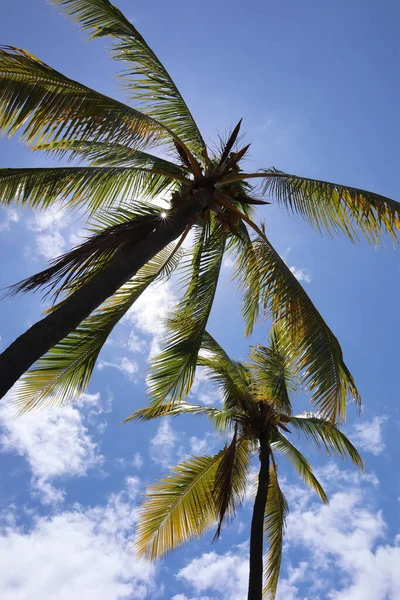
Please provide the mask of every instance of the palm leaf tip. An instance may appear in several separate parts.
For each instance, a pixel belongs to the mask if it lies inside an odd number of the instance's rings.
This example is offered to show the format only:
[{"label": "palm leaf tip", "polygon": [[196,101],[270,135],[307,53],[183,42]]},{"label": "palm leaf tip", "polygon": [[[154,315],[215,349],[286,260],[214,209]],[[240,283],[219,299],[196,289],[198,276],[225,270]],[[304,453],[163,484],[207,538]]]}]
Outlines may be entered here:
[{"label": "palm leaf tip", "polygon": [[305,413],[307,414],[290,417],[289,422],[292,427],[308,439],[319,447],[323,447],[330,456],[332,454],[341,456],[342,460],[350,459],[357,468],[362,471],[364,470],[364,462],[358,451],[346,435],[340,429],[338,425],[333,425],[313,414]]},{"label": "palm leaf tip", "polygon": [[159,59],[133,24],[126,19],[122,12],[107,0],[51,0],[55,5],[59,7],[85,30],[90,31],[90,38],[109,37],[117,39],[113,44],[113,58],[123,62],[127,67],[121,75],[124,86],[135,99],[141,103],[142,111],[172,132],[176,141],[190,152],[192,167],[196,168],[198,164],[193,155],[200,161],[207,159],[207,149],[193,116],[173,80]]},{"label": "palm leaf tip", "polygon": [[292,175],[273,169],[265,170],[264,187],[263,191],[270,194],[276,198],[277,202],[291,213],[299,216],[321,231],[326,231],[329,235],[344,234],[354,243],[359,241],[360,234],[370,242],[376,245],[381,241],[383,235],[387,233],[397,242],[400,229],[400,203],[376,193],[348,186]]}]

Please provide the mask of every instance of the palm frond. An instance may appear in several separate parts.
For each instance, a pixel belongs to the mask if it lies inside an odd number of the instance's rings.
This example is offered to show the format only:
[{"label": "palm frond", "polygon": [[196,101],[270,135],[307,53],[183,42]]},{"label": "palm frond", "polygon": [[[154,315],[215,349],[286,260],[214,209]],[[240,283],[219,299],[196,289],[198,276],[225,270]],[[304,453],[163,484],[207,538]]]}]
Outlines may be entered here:
[{"label": "palm frond", "polygon": [[52,293],[55,299],[61,294],[75,291],[84,285],[100,271],[105,269],[112,261],[119,252],[127,246],[132,247],[146,237],[156,226],[160,219],[161,209],[156,206],[143,203],[136,203],[133,207],[126,208],[110,211],[103,215],[97,215],[96,221],[102,224],[89,239],[80,245],[63,255],[53,260],[48,268],[10,287],[8,294],[12,295],[22,292],[31,291],[43,287],[47,288],[46,296]]},{"label": "palm frond", "polygon": [[320,231],[326,231],[329,235],[344,234],[353,242],[358,242],[360,234],[376,246],[386,232],[397,242],[400,228],[400,203],[381,195],[361,189],[284,173],[275,169],[271,169],[264,172],[264,193],[268,193],[275,197],[278,203],[291,213],[302,218]]},{"label": "palm frond", "polygon": [[143,111],[167,127],[203,162],[206,154],[206,147],[198,128],[183,98],[169,74],[142,36],[120,11],[107,0],[51,0],[55,5],[61,9],[84,29],[90,31],[90,38],[113,37],[118,40],[113,46],[113,58],[121,61],[127,65],[127,69],[123,73],[122,78],[132,97],[141,103]]},{"label": "palm frond", "polygon": [[226,239],[219,226],[214,221],[208,234],[208,227],[203,227],[197,240],[193,254],[186,264],[184,270],[190,274],[185,280],[186,290],[182,299],[168,321],[168,329],[165,338],[164,350],[154,359],[148,382],[151,399],[151,404],[154,408],[160,403],[168,402],[177,403],[189,393],[194,379],[198,355],[216,291],[225,247]]},{"label": "palm frond", "polygon": [[344,459],[351,459],[355,466],[361,470],[364,470],[364,463],[356,448],[342,431],[336,426],[314,415],[305,413],[304,415],[297,415],[290,418],[288,425],[303,433],[308,440],[313,442],[319,447],[323,447],[329,455],[334,454],[341,456]]},{"label": "palm frond", "polygon": [[146,407],[138,409],[125,419],[123,423],[136,420],[143,421],[149,421],[159,417],[176,416],[184,414],[192,414],[210,417],[213,419],[221,414],[229,412],[212,407],[201,405],[193,404],[186,402],[182,402],[178,405],[166,404],[159,405],[155,410],[150,407]]},{"label": "palm frond", "polygon": [[183,181],[187,176],[187,170],[167,160],[146,152],[115,142],[111,143],[94,141],[64,140],[43,144],[38,144],[32,147],[31,150],[44,152],[44,153],[57,158],[62,159],[66,157],[70,160],[88,161],[91,166],[115,166],[137,168],[160,171],[177,176],[178,180]]},{"label": "palm frond", "polygon": [[218,514],[218,524],[214,539],[218,539],[220,536],[222,525],[227,515],[234,516],[238,508],[243,502],[246,492],[247,475],[250,457],[248,440],[244,438],[238,438],[238,424],[236,423],[232,440],[230,444],[225,447],[225,452],[216,472],[213,492]]},{"label": "palm frond", "polygon": [[15,393],[15,402],[22,413],[36,407],[72,401],[80,395],[87,387],[99,353],[114,327],[137,299],[157,277],[167,277],[176,266],[181,256],[180,252],[175,252],[176,244],[167,247],[142,268],[132,280],[128,282],[101,306],[81,323],[79,327],[46,353],[21,379]]},{"label": "palm frond", "polygon": [[275,600],[282,558],[283,538],[286,518],[288,513],[288,505],[286,499],[279,486],[277,467],[272,454],[272,459],[269,471],[269,481],[267,501],[265,513],[264,529],[268,545],[268,551],[264,571],[264,575],[265,585],[263,591],[263,597],[266,600]]},{"label": "palm frond", "polygon": [[352,376],[344,362],[340,344],[324,320],[299,282],[264,235],[254,241],[261,283],[261,292],[263,296],[265,310],[281,328],[291,352],[292,360],[297,359],[297,365],[301,375],[301,381],[312,395],[312,401],[323,417],[335,422],[338,418],[345,419],[347,400],[351,399],[360,404],[361,400]]},{"label": "palm frond", "polygon": [[295,389],[293,375],[285,360],[284,356],[272,348],[257,345],[252,347],[250,355],[251,361],[249,365],[252,375],[252,379],[254,386],[254,393],[259,399],[268,398],[275,407],[286,414],[291,414],[292,408],[289,392]]},{"label": "palm frond", "polygon": [[85,210],[92,212],[100,208],[107,209],[133,197],[154,198],[162,192],[175,187],[178,181],[185,180],[181,176],[154,168],[134,167],[106,167],[79,166],[75,167],[65,167],[0,169],[0,204],[7,205],[14,203],[44,209],[59,201],[63,207],[81,207]]},{"label": "palm frond", "polygon": [[312,469],[308,461],[298,449],[283,435],[279,431],[275,430],[271,433],[271,446],[274,451],[280,452],[287,457],[300,476],[307,485],[312,488],[324,503],[328,504],[328,499],[325,492],[313,473]]},{"label": "palm frond", "polygon": [[226,450],[222,450],[214,456],[194,457],[177,465],[169,476],[154,483],[149,489],[141,509],[137,533],[136,548],[138,553],[152,560],[160,557],[191,539],[199,536],[217,520],[217,509],[213,493],[215,477],[218,467],[224,456]]},{"label": "palm frond", "polygon": [[208,332],[204,332],[200,354],[198,357],[198,365],[204,367],[210,379],[217,387],[221,392],[224,408],[234,411],[244,411],[249,407],[252,402],[251,390],[249,385],[251,380],[249,372],[244,365],[231,359],[217,342]]},{"label": "palm frond", "polygon": [[245,224],[241,221],[238,232],[238,236],[234,237],[232,241],[232,247],[236,256],[235,277],[242,292],[242,315],[246,326],[245,333],[246,336],[251,334],[258,320],[260,307],[260,277],[255,249],[247,228]]},{"label": "palm frond", "polygon": [[23,130],[22,140],[29,144],[47,143],[63,140],[69,140],[115,142],[140,149],[167,143],[172,144],[173,137],[167,129],[149,116],[138,111],[64,76],[24,50],[12,47],[2,46],[0,50],[0,131],[12,136],[19,130]]}]

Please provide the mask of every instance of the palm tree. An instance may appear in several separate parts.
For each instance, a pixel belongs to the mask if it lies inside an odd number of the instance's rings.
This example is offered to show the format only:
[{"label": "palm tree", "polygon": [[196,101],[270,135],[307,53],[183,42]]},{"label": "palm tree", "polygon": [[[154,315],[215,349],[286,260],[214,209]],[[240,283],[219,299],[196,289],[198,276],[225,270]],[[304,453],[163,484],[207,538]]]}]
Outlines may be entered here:
[{"label": "palm tree", "polygon": [[[314,490],[324,503],[328,502],[325,492],[313,473],[309,462],[286,436],[293,430],[329,453],[351,459],[358,468],[363,469],[363,463],[356,449],[336,425],[312,413],[292,416],[291,393],[298,388],[288,348],[276,334],[272,334],[270,347],[256,346],[251,349],[250,361],[243,363],[232,361],[214,339],[206,332],[203,342],[204,355],[200,354],[198,363],[203,366],[221,391],[223,400],[222,409],[187,403],[158,403],[136,411],[127,420],[147,420],[163,416],[172,416],[190,413],[209,417],[217,429],[230,433],[231,439],[222,450],[211,456],[192,457],[174,467],[171,474],[153,484],[147,492],[141,511],[136,544],[138,552],[154,560],[194,537],[200,536],[211,524],[218,523],[215,538],[219,536],[223,522],[228,516],[233,517],[245,497],[251,479],[250,458],[256,451],[260,461],[250,534],[250,566],[248,599],[275,598],[281,561],[285,517],[288,511],[288,505],[279,485],[276,455],[280,453],[287,457],[303,481]],[[265,566],[263,570],[263,543],[264,535],[269,546]]]},{"label": "palm tree", "polygon": [[[44,318],[21,335],[0,356],[0,397],[27,371],[18,394],[25,409],[47,401],[60,402],[82,392],[87,384],[99,352],[114,326],[151,282],[169,275],[182,257],[181,245],[191,229],[195,240],[190,259],[187,289],[177,310],[188,319],[175,318],[174,331],[166,349],[170,359],[166,377],[160,379],[159,395],[177,394],[184,398],[193,382],[197,356],[213,302],[224,252],[234,253],[237,258],[237,279],[243,290],[243,312],[247,334],[253,329],[261,305],[269,315],[287,328],[293,353],[297,356],[317,410],[333,421],[344,416],[347,398],[359,399],[357,389],[345,364],[338,341],[292,273],[266,237],[265,230],[253,223],[251,206],[265,203],[256,197],[251,182],[260,181],[261,191],[290,213],[299,216],[321,231],[344,234],[355,242],[360,235],[376,244],[385,233],[396,239],[400,221],[400,204],[383,196],[355,188],[288,174],[271,167],[248,173],[241,169],[248,146],[238,146],[239,123],[218,151],[210,152],[190,111],[169,74],[139,32],[109,0],[51,0],[94,38],[112,37],[113,58],[126,66],[121,76],[128,94],[141,105],[139,110],[97,92],[61,74],[27,52],[13,47],[0,47],[0,130],[9,136],[22,131],[22,141],[32,149],[59,158],[70,157],[73,165],[47,168],[0,169],[0,201],[4,206],[14,202],[41,210],[58,202],[87,216],[92,234],[84,243],[52,262],[48,268],[11,288],[12,293],[43,288],[58,301]],[[167,195],[169,207],[162,211],[151,201],[162,193]]]}]

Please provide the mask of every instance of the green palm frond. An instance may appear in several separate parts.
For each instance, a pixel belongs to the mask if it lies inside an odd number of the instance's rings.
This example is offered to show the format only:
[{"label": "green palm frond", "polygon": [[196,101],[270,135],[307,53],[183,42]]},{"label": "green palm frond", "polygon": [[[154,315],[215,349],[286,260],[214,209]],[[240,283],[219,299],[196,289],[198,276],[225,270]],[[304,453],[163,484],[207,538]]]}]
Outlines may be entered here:
[{"label": "green palm frond", "polygon": [[359,404],[361,401],[352,376],[344,362],[340,344],[324,320],[299,282],[267,239],[259,237],[254,242],[261,281],[261,290],[264,301],[264,307],[281,329],[292,356],[292,360],[297,359],[297,366],[301,373],[301,381],[312,395],[312,401],[323,417],[335,422],[338,418],[345,419],[347,400],[352,399]]},{"label": "green palm frond", "polygon": [[160,557],[193,538],[199,536],[217,520],[217,509],[213,492],[216,472],[227,450],[222,450],[214,456],[194,457],[177,465],[170,475],[152,485],[148,491],[141,509],[136,542],[136,548],[139,554],[154,560]]},{"label": "green palm frond", "polygon": [[203,162],[206,154],[206,147],[198,128],[184,100],[172,79],[165,68],[137,30],[124,16],[121,12],[107,0],[51,0],[55,5],[60,8],[84,29],[90,31],[90,38],[113,37],[118,40],[113,47],[113,58],[123,62],[128,66],[123,75],[123,80],[132,97],[141,103],[143,111],[167,127]]},{"label": "green palm frond", "polygon": [[271,433],[271,446],[274,451],[280,452],[287,457],[300,476],[307,485],[312,488],[324,503],[328,503],[328,499],[325,492],[313,473],[312,469],[308,461],[296,447],[283,435],[278,431],[276,430]]},{"label": "green palm frond", "polygon": [[288,210],[290,214],[298,215],[320,231],[325,231],[329,234],[344,234],[353,242],[358,241],[360,234],[373,244],[378,244],[385,232],[397,241],[400,228],[400,203],[378,194],[355,188],[284,173],[275,169],[271,169],[264,172],[264,193],[268,193],[275,197],[278,203]]},{"label": "green palm frond", "polygon": [[53,260],[48,268],[10,287],[10,295],[45,287],[47,289],[46,296],[52,293],[55,299],[61,294],[73,293],[83,286],[98,273],[108,267],[119,252],[128,246],[132,247],[143,239],[156,227],[160,220],[161,209],[154,205],[136,202],[132,207],[115,209],[96,216],[97,226],[94,230],[94,234],[83,243],[65,254]]},{"label": "green palm frond", "polygon": [[1,46],[0,51],[0,131],[12,136],[19,130],[23,130],[22,140],[29,144],[49,143],[62,140],[99,141],[116,142],[139,149],[172,142],[173,137],[167,129],[149,116],[138,111],[66,77],[27,52],[17,48]]},{"label": "green palm frond", "polygon": [[277,409],[288,415],[292,413],[292,407],[289,392],[295,389],[293,374],[286,362],[284,356],[272,348],[257,345],[252,347],[250,355],[251,361],[250,366],[255,396],[261,399],[266,398],[275,405]]},{"label": "green palm frond", "polygon": [[46,353],[21,379],[15,393],[15,402],[22,413],[35,407],[61,403],[75,399],[86,389],[100,351],[115,326],[141,294],[159,277],[167,277],[176,266],[181,256],[181,252],[175,252],[176,244],[167,247],[142,268],[133,279],[123,286],[97,310],[84,320],[79,327]]},{"label": "green palm frond", "polygon": [[71,207],[81,207],[85,210],[92,212],[100,208],[107,209],[133,197],[152,198],[169,189],[173,189],[183,177],[175,173],[165,172],[156,168],[130,167],[104,167],[81,166],[75,167],[27,168],[0,169],[0,204],[7,205],[16,202],[34,208],[46,208],[58,201],[64,206]]},{"label": "green palm frond", "polygon": [[179,402],[183,396],[189,393],[194,379],[198,355],[201,345],[216,291],[227,237],[221,232],[221,228],[214,221],[209,229],[206,225],[200,230],[193,254],[184,267],[186,272],[186,292],[168,321],[168,330],[165,341],[165,349],[154,359],[148,382],[152,406],[156,407],[159,403],[167,402]]},{"label": "green palm frond", "polygon": [[245,224],[241,222],[237,237],[233,238],[232,243],[233,250],[236,255],[235,274],[236,279],[242,292],[242,315],[246,326],[245,333],[246,336],[251,334],[258,320],[260,308],[260,277],[255,249],[247,228]]},{"label": "green palm frond", "polygon": [[42,151],[47,154],[62,159],[68,156],[68,160],[88,161],[91,166],[114,166],[138,168],[162,172],[176,176],[179,181],[185,181],[188,175],[186,169],[175,164],[167,160],[146,152],[115,142],[113,143],[92,141],[66,140],[52,142],[47,144],[38,144],[30,148],[35,151]]},{"label": "green palm frond", "polygon": [[148,407],[138,409],[125,419],[124,423],[129,421],[138,420],[146,421],[161,417],[174,416],[185,414],[192,414],[211,417],[213,419],[217,416],[224,413],[228,413],[228,411],[224,411],[216,408],[202,405],[193,404],[186,402],[182,402],[178,405],[168,404],[161,404],[155,409]]},{"label": "green palm frond", "polygon": [[250,387],[250,375],[246,367],[240,363],[232,360],[215,340],[208,332],[204,332],[200,355],[198,357],[198,364],[206,369],[210,379],[217,387],[221,393],[224,407],[233,411],[243,411],[251,405],[252,401],[252,397]]},{"label": "green palm frond", "polygon": [[288,505],[286,499],[279,486],[277,467],[272,456],[269,472],[269,479],[267,503],[265,512],[264,529],[269,549],[268,550],[264,571],[265,586],[263,592],[263,597],[266,600],[275,600],[282,558],[283,540],[285,522],[288,512]]},{"label": "green palm frond", "polygon": [[344,459],[351,459],[357,468],[363,470],[364,463],[357,450],[344,433],[336,426],[329,423],[315,415],[309,414],[291,416],[288,424],[300,432],[304,434],[306,438],[314,443],[319,447],[323,447],[329,455],[334,454],[341,456]]},{"label": "green palm frond", "polygon": [[213,493],[218,515],[218,524],[214,539],[218,539],[220,536],[222,525],[227,515],[231,517],[235,515],[237,509],[242,503],[245,497],[246,492],[247,476],[250,457],[248,440],[244,438],[238,438],[238,423],[236,423],[232,440],[230,444],[225,447],[225,451],[222,459],[218,466],[215,477]]}]

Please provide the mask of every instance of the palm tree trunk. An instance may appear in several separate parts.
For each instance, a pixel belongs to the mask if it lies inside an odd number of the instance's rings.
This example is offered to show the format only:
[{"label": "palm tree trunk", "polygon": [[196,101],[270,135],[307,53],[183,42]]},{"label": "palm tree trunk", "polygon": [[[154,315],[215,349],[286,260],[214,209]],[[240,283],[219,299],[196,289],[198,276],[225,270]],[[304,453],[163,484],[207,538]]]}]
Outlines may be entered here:
[{"label": "palm tree trunk", "polygon": [[260,461],[260,466],[257,492],[254,504],[251,527],[250,542],[250,562],[249,577],[248,600],[262,600],[263,590],[263,550],[264,528],[264,518],[268,492],[269,478],[269,433],[265,431],[260,437],[260,451],[259,455]]},{"label": "palm tree trunk", "polygon": [[137,271],[168,244],[177,238],[204,207],[206,202],[206,195],[197,193],[196,197],[192,196],[191,201],[183,203],[169,218],[164,220],[148,235],[133,247],[121,250],[110,265],[72,295],[56,310],[38,322],[15,340],[0,356],[0,397],[1,399],[31,365],[73,330],[94,310],[131,278],[135,275]]}]

